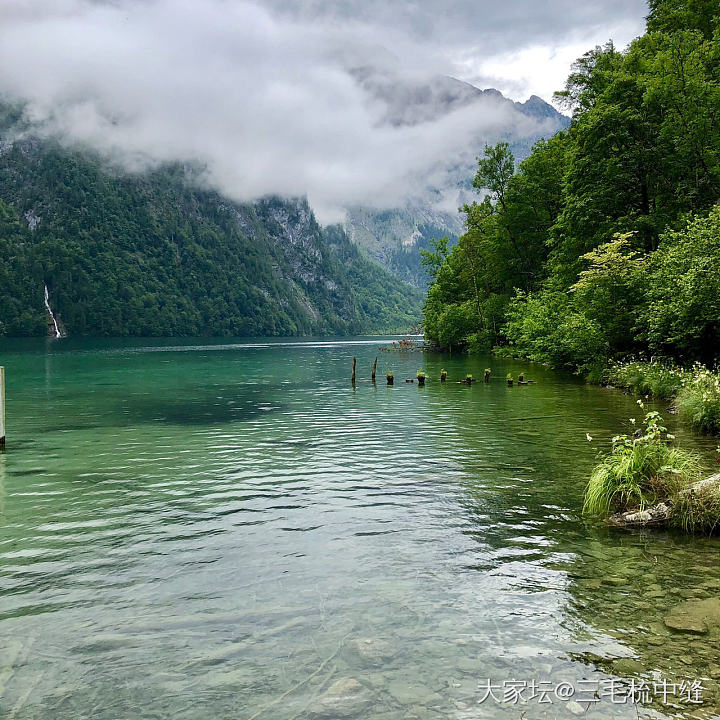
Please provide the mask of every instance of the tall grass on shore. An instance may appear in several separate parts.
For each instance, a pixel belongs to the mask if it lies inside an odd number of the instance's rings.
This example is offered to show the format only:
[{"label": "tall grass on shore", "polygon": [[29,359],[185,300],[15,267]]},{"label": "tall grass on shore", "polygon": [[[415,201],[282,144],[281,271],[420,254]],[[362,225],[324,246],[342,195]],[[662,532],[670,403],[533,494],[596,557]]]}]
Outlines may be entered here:
[{"label": "tall grass on shore", "polygon": [[687,371],[672,364],[655,361],[649,362],[634,361],[623,363],[615,363],[606,372],[605,381],[610,384],[629,389],[640,395],[654,397],[660,399],[670,399],[675,398],[687,381]]},{"label": "tall grass on shore", "polygon": [[606,371],[604,379],[606,383],[629,389],[641,395],[654,397],[660,399],[671,399],[682,419],[698,430],[709,433],[720,433],[720,373],[712,371],[697,363],[689,369],[683,369],[672,364],[659,361],[646,362],[640,361],[631,362],[614,364]]},{"label": "tall grass on shore", "polygon": [[720,375],[699,366],[696,366],[678,394],[675,403],[680,416],[698,430],[709,433],[720,433]]},{"label": "tall grass on shore", "polygon": [[673,437],[662,424],[662,419],[656,411],[645,414],[644,425],[633,435],[618,435],[613,438],[611,451],[603,457],[593,471],[586,489],[583,510],[586,514],[606,517],[615,512],[644,508],[671,497],[676,497],[681,490],[700,478],[700,463],[695,455],[672,445]]}]

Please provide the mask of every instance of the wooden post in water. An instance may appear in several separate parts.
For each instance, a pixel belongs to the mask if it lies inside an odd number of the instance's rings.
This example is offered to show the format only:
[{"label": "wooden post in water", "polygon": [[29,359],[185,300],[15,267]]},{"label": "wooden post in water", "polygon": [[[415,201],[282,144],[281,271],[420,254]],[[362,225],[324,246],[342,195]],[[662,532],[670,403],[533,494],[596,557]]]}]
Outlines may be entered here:
[{"label": "wooden post in water", "polygon": [[0,366],[0,451],[4,450],[6,445],[5,414],[5,371],[4,367]]},{"label": "wooden post in water", "polygon": [[377,358],[376,356],[372,369],[371,374],[371,378],[372,382],[375,382],[376,378]]},{"label": "wooden post in water", "polygon": [[356,357],[353,357],[353,361],[352,372],[351,381],[353,385],[355,384],[356,380]]}]

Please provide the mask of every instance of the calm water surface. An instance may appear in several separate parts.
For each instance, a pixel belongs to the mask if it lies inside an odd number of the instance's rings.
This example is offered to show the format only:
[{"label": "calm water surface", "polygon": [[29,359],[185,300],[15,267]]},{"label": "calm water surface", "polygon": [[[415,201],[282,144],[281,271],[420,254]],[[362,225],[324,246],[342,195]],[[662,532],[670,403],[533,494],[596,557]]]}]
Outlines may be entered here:
[{"label": "calm water surface", "polygon": [[[0,358],[7,371],[8,452],[0,457],[0,718],[218,718],[278,720],[297,718],[605,718],[670,717],[689,710],[704,718],[716,712],[720,637],[671,634],[662,623],[669,609],[689,599],[720,596],[719,541],[662,534],[615,532],[580,518],[581,492],[598,450],[639,411],[633,397],[587,385],[539,366],[491,358],[445,357],[377,349],[388,340],[367,338],[350,341],[3,341]],[[591,687],[608,690],[611,680],[658,682],[703,679],[703,705],[613,702],[606,692],[593,704]],[[505,702],[510,680],[552,688],[570,682],[576,696]],[[492,382],[470,387],[437,381],[443,366],[454,380],[493,367]],[[537,384],[508,389],[504,374],[522,370]],[[712,446],[678,429],[679,439],[709,456]],[[430,378],[425,389],[402,381],[423,367]],[[353,355],[358,357],[358,384],[348,383]],[[369,383],[369,367],[378,356],[378,384]],[[384,385],[387,368],[395,370],[396,387]],[[484,700],[488,679],[497,689]]]}]

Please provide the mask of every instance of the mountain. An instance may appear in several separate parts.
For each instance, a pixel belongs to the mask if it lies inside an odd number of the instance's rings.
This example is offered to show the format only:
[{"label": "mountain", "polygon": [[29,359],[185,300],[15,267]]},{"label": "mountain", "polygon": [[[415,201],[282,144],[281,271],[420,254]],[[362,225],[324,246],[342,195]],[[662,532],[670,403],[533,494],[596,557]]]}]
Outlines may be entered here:
[{"label": "mountain", "polygon": [[134,176],[118,170],[90,151],[65,148],[55,141],[24,135],[18,140],[6,125],[0,132],[0,335],[43,335],[49,332],[44,290],[61,327],[70,335],[231,335],[238,336],[348,334],[406,330],[418,321],[423,295],[365,258],[340,227],[320,228],[306,200],[270,198],[247,204],[232,202],[216,192],[199,187],[192,167],[174,164]]},{"label": "mountain", "polygon": [[422,289],[426,286],[428,278],[420,262],[420,251],[429,248],[432,237],[448,236],[454,241],[463,230],[463,219],[456,209],[473,199],[471,184],[475,173],[477,156],[481,155],[486,144],[507,141],[518,163],[527,157],[536,142],[568,127],[570,120],[535,94],[523,103],[511,101],[494,88],[482,90],[468,83],[447,76],[407,79],[372,68],[360,68],[353,71],[356,79],[384,108],[383,122],[395,126],[411,126],[436,121],[444,116],[460,111],[475,113],[480,127],[483,117],[498,116],[503,120],[493,132],[477,132],[461,157],[448,158],[447,166],[438,175],[444,179],[441,185],[430,188],[424,197],[408,198],[403,206],[381,210],[360,206],[347,208],[345,229],[349,237],[375,261],[402,280]]}]

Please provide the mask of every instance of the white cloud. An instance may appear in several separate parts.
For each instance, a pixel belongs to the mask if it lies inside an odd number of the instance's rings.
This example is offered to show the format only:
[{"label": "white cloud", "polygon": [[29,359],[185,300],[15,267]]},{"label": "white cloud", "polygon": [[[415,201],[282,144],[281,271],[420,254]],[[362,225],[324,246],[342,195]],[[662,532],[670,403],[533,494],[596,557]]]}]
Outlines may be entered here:
[{"label": "white cloud", "polygon": [[[357,69],[371,67],[397,79],[425,77],[464,68],[467,73],[504,77],[499,68],[509,62],[508,78],[527,75],[528,88],[538,79],[527,70],[539,64],[536,50],[476,59],[464,56],[460,65],[454,60],[462,55],[463,38],[453,31],[447,47],[427,25],[426,8],[408,16],[408,24],[396,19],[387,3],[378,4],[377,17],[368,11],[370,6],[311,3],[278,6],[231,0],[117,0],[107,3],[78,0],[39,0],[31,4],[18,0],[4,0],[0,8],[0,92],[28,100],[33,117],[71,142],[84,142],[111,154],[133,168],[152,162],[195,159],[207,167],[207,180],[236,199],[247,200],[266,194],[307,195],[324,220],[335,219],[347,204],[393,205],[443,182],[443,167],[466,152],[474,138],[508,132],[527,137],[538,128],[507,105],[489,97],[416,125],[387,124],[388,104],[357,79]],[[566,61],[566,55],[555,55],[542,61],[555,67]],[[428,43],[419,39],[426,26]]]},{"label": "white cloud", "polygon": [[482,87],[492,86],[516,100],[524,100],[534,93],[550,102],[554,92],[563,88],[572,63],[590,49],[612,39],[618,48],[623,48],[642,32],[642,24],[639,20],[635,22],[627,22],[616,27],[599,28],[582,34],[580,38],[562,38],[562,42],[528,45],[485,57],[470,49],[464,49],[456,59],[458,77]]}]

